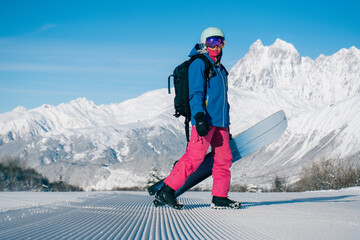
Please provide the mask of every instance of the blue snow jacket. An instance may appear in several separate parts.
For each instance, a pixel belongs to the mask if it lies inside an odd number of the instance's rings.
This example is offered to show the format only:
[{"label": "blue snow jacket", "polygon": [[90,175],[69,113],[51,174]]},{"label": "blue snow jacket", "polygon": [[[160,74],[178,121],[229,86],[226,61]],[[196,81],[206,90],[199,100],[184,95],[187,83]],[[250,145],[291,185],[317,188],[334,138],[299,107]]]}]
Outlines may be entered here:
[{"label": "blue snow jacket", "polygon": [[[229,127],[230,123],[229,111],[230,107],[228,101],[228,81],[226,71],[221,65],[214,62],[207,53],[204,53],[213,64],[213,68],[216,74],[205,84],[204,76],[205,64],[202,60],[198,58],[191,63],[188,73],[189,85],[189,94],[191,114],[191,121],[192,125],[196,124],[194,117],[198,112],[204,112],[208,123],[210,126],[221,127]],[[189,58],[199,53],[198,43],[192,50],[189,55]]]}]

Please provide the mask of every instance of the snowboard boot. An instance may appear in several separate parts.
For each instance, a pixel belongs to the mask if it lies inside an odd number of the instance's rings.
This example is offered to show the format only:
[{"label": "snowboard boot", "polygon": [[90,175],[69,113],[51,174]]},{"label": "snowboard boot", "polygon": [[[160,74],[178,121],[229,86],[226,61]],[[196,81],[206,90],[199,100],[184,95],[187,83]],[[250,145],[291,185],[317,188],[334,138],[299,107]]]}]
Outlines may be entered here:
[{"label": "snowboard boot", "polygon": [[219,197],[213,196],[211,206],[211,208],[216,209],[228,209],[226,208],[235,209],[239,209],[241,208],[241,204],[242,203],[231,200],[226,197]]},{"label": "snowboard boot", "polygon": [[[170,187],[168,185],[164,184],[164,186],[156,193],[154,202],[155,206],[161,206],[161,204],[165,204],[175,209],[179,210],[183,209],[184,206],[176,200],[175,194],[175,190],[174,190]],[[156,200],[156,204],[155,202]]]}]

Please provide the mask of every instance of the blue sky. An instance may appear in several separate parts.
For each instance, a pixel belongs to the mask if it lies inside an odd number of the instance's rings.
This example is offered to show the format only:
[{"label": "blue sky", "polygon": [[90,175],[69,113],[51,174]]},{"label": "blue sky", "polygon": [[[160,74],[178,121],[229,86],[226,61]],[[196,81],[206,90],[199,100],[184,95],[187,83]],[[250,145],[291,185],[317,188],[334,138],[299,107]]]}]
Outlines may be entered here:
[{"label": "blue sky", "polygon": [[169,0],[163,1],[149,0],[115,1],[70,1],[66,0],[38,1],[1,0],[0,8],[0,113],[7,112],[20,105],[30,109],[46,104],[57,105],[83,96],[99,104],[106,104],[120,102],[140,95],[148,91],[167,87],[167,77],[176,65],[187,59],[187,55],[199,38],[203,29],[210,26],[222,27],[226,35],[226,45],[224,49],[223,64],[229,69],[246,54],[251,44],[260,38],[265,45],[271,45],[277,37],[293,44],[302,56],[308,56],[314,59],[321,54],[330,55],[341,49],[353,46],[360,48],[360,1],[307,1],[275,1],[258,0],[238,1],[217,1],[207,0],[177,1]]}]

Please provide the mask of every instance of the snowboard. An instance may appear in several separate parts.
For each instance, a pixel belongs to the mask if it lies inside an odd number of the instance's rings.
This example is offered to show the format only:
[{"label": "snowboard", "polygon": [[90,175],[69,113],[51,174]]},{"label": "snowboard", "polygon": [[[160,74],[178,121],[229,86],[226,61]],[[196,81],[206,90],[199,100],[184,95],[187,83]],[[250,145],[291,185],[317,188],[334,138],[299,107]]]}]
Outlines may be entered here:
[{"label": "snowboard", "polygon": [[[281,110],[271,115],[245,131],[237,135],[230,140],[230,146],[233,157],[233,163],[263,147],[277,139],[287,128],[287,119],[284,112]],[[190,175],[182,187],[175,192],[175,197],[179,196],[205,179],[212,175],[212,168],[214,160],[211,152],[206,155],[204,160],[197,170]],[[151,186],[147,189],[150,195],[154,195],[164,184],[162,180]],[[154,202],[155,205],[162,205],[159,203],[157,204],[156,199]]]}]

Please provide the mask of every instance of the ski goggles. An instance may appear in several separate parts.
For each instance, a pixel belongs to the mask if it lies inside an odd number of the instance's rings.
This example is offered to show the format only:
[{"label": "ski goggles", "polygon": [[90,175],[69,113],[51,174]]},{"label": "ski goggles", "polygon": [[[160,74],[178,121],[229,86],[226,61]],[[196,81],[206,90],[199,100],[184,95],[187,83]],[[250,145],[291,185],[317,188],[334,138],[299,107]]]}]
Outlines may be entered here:
[{"label": "ski goggles", "polygon": [[223,37],[217,36],[212,36],[214,37],[210,37],[206,39],[206,46],[210,48],[215,48],[217,45],[219,48],[223,48],[225,43],[225,41]]}]

